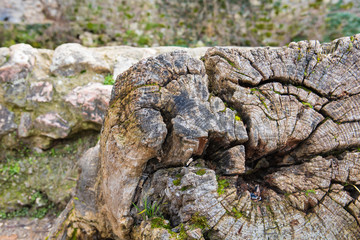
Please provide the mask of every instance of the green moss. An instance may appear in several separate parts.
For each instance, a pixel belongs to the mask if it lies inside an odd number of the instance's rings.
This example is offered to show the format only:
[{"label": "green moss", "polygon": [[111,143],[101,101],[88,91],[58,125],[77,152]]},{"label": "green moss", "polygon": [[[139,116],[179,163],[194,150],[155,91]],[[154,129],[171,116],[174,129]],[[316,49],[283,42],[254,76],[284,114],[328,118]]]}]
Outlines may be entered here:
[{"label": "green moss", "polygon": [[176,234],[176,239],[183,240],[187,239],[188,237],[188,236],[185,229],[183,224],[180,224],[180,230],[178,234]]},{"label": "green moss", "polygon": [[295,87],[303,90],[304,90],[309,93],[311,92],[311,90],[303,86],[297,86]]},{"label": "green moss", "polygon": [[299,52],[297,59],[297,61],[300,61],[303,56],[302,53]]},{"label": "green moss", "polygon": [[260,99],[260,100],[264,107],[268,110],[267,104],[265,103],[264,99]]},{"label": "green moss", "polygon": [[206,170],[205,169],[201,169],[197,171],[196,174],[201,176],[205,174],[206,172]]},{"label": "green moss", "polygon": [[160,228],[171,229],[171,226],[165,222],[165,219],[161,217],[155,217],[151,219],[151,228]]},{"label": "green moss", "polygon": [[181,183],[181,178],[176,178],[178,179],[173,180],[173,184],[176,186],[179,186]]},{"label": "green moss", "polygon": [[192,216],[190,220],[191,226],[191,227],[196,228],[201,228],[199,229],[204,230],[206,228],[208,228],[209,229],[210,227],[207,222],[207,220],[205,216],[200,216],[198,212],[197,212],[193,215]]},{"label": "green moss", "polygon": [[306,102],[301,102],[302,104],[313,109],[313,107],[310,103]]},{"label": "green moss", "polygon": [[69,239],[73,240],[77,240],[77,233],[78,229],[76,228],[74,228],[72,234],[71,238]]},{"label": "green moss", "polygon": [[[40,153],[34,152],[27,148],[19,150],[2,153],[4,161],[0,162],[0,192],[7,192],[0,199],[0,211],[3,212],[2,217],[11,218],[18,216],[23,216],[40,218],[44,217],[47,213],[55,213],[67,203],[70,197],[71,189],[75,187],[78,174],[78,170],[75,166],[77,160],[85,149],[95,145],[98,134],[91,136],[91,133],[87,132],[86,141],[80,141],[77,139],[65,140],[49,150]],[[84,137],[81,133],[78,137]],[[18,202],[22,203],[20,206]]]},{"label": "green moss", "polygon": [[250,90],[250,94],[255,94],[256,92],[260,92],[260,90],[256,88],[251,88]]},{"label": "green moss", "polygon": [[[39,192],[36,192],[30,197],[31,201],[29,205],[28,205],[12,211],[6,212],[3,210],[0,211],[0,218],[7,219],[11,219],[17,217],[25,217],[42,218],[50,211],[54,209],[55,205],[47,199],[47,197],[43,195],[43,194]],[[35,206],[39,203],[41,203],[42,207],[39,207]]]},{"label": "green moss", "polygon": [[235,116],[235,121],[241,121],[241,117],[237,114]]},{"label": "green moss", "polygon": [[194,186],[188,185],[186,186],[184,186],[180,189],[181,191],[185,191],[193,187]]},{"label": "green moss", "polygon": [[310,193],[316,194],[315,193],[317,192],[313,189],[309,189],[305,191],[305,194],[308,198],[309,194]]}]

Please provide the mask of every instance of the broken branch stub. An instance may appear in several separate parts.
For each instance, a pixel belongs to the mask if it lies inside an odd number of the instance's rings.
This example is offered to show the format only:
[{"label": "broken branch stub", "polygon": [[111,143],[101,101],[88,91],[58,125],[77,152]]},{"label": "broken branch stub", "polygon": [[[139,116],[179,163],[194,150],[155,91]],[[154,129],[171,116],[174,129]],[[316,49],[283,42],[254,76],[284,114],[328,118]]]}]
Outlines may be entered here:
[{"label": "broken branch stub", "polygon": [[[65,220],[77,233],[117,239],[169,239],[183,236],[213,239],[360,239],[360,199],[358,190],[360,183],[360,119],[359,115],[360,77],[360,34],[325,44],[314,41],[303,41],[281,48],[210,48],[201,61],[192,58],[184,52],[174,52],[143,60],[118,77],[112,92],[110,106],[102,129],[100,145],[95,152],[101,157],[92,157],[91,168],[82,161],[82,174],[80,178],[72,212],[68,211]],[[156,201],[160,208],[161,215],[153,216],[147,207]],[[154,219],[160,216],[168,221],[155,224]],[[84,195],[88,204],[81,203]],[[146,212],[146,217],[140,215]]]}]

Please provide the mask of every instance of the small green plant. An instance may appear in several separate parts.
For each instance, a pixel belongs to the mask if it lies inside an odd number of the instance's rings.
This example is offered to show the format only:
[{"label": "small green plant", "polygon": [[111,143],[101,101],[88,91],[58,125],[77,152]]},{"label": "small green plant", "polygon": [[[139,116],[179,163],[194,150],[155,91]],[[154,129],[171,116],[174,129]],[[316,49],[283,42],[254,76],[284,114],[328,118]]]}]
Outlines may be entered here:
[{"label": "small green plant", "polygon": [[3,165],[1,163],[0,166],[0,171],[3,175],[7,174],[8,175],[13,176],[19,173],[20,171],[20,166],[18,162],[13,162],[15,161],[8,160],[8,163]]},{"label": "small green plant", "polygon": [[201,176],[205,174],[206,172],[206,170],[205,169],[201,169],[197,171],[196,174]]},{"label": "small green plant", "polygon": [[147,199],[143,199],[143,210],[140,210],[140,209],[134,202],[133,205],[137,210],[139,215],[142,215],[144,221],[148,219],[150,219],[154,217],[161,217],[160,208],[160,206],[155,200],[151,205],[148,199],[146,198]]},{"label": "small green plant", "polygon": [[56,151],[53,147],[51,150],[51,156],[55,157],[56,155]]},{"label": "small green plant", "polygon": [[220,179],[218,175],[217,177],[217,181],[218,185],[217,193],[220,195],[224,194],[225,192],[225,188],[229,186],[230,185],[227,179]]},{"label": "small green plant", "polygon": [[105,85],[112,85],[116,82],[115,81],[112,76],[112,74],[111,76],[110,74],[106,76],[103,83]]},{"label": "small green plant", "polygon": [[6,219],[7,215],[5,211],[0,211],[0,219]]},{"label": "small green plant", "polygon": [[244,215],[242,213],[238,211],[234,206],[232,209],[232,213],[235,217],[236,218],[238,219],[242,217]]}]

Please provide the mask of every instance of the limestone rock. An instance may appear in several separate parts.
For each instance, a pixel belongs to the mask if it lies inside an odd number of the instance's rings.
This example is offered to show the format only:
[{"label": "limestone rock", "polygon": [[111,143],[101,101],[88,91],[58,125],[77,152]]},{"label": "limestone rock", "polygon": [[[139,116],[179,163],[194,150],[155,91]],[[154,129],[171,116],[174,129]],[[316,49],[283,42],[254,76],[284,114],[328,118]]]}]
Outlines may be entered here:
[{"label": "limestone rock", "polygon": [[28,82],[23,78],[19,79],[17,79],[12,81],[10,84],[6,85],[5,90],[4,98],[6,103],[8,103],[14,105],[18,107],[25,107],[26,105],[26,97],[28,90]]},{"label": "limestone rock", "polygon": [[33,67],[35,63],[35,58],[36,50],[29,45],[25,44],[18,44],[10,47],[9,58],[7,62],[0,67],[0,80],[3,82],[9,82],[23,78],[27,77],[27,74],[31,72]]},{"label": "limestone rock", "polygon": [[0,136],[8,133],[17,128],[17,126],[14,121],[14,113],[8,110],[5,106],[1,105],[0,106]]},{"label": "limestone rock", "polygon": [[71,129],[68,124],[68,122],[61,117],[58,113],[54,112],[50,112],[43,115],[38,116],[34,121],[34,127],[40,131],[42,135],[47,136],[51,138],[57,139],[60,138],[65,138],[69,134]]},{"label": "limestone rock", "polygon": [[25,112],[21,114],[20,123],[18,129],[18,135],[21,137],[28,137],[29,135],[30,129],[31,131],[32,123],[31,114],[27,112]]},{"label": "limestone rock", "polygon": [[53,85],[49,82],[44,81],[40,81],[38,82],[34,82],[30,84],[30,86],[29,93],[27,97],[27,101],[38,102],[51,102],[54,93],[53,89]]},{"label": "limestone rock", "polygon": [[105,85],[98,83],[90,83],[82,87],[77,87],[70,92],[69,94],[64,97],[64,101],[70,104],[70,106],[74,108],[79,111],[84,120],[84,121],[88,121],[96,123],[100,125],[102,124],[106,111],[108,107],[111,93],[112,85]]},{"label": "limestone rock", "polygon": [[99,73],[105,73],[110,72],[110,67],[108,63],[101,58],[101,56],[91,49],[84,47],[79,44],[73,43],[64,44],[56,48],[53,56],[52,63],[50,67],[51,72],[58,75],[65,76],[71,76],[76,74],[84,70],[90,70]]},{"label": "limestone rock", "polygon": [[0,66],[7,62],[9,57],[10,53],[9,49],[4,47],[1,47],[0,50]]}]

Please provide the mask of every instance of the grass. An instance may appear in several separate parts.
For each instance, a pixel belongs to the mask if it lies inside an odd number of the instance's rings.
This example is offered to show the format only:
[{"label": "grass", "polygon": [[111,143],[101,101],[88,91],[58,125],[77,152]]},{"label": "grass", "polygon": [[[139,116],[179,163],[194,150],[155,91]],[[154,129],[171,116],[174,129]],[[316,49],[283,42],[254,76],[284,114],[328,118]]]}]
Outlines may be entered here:
[{"label": "grass", "polygon": [[357,190],[360,194],[360,191],[358,187],[357,188],[354,184],[350,184]]},{"label": "grass", "polygon": [[155,201],[151,204],[148,199],[149,198],[143,199],[143,208],[141,211],[140,209],[134,202],[133,205],[137,210],[138,211],[138,215],[142,215],[144,221],[148,219],[150,219],[154,217],[161,217],[160,206],[160,204],[159,204]]}]

